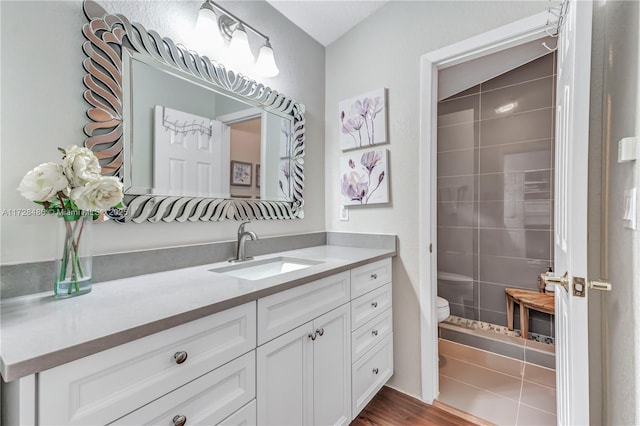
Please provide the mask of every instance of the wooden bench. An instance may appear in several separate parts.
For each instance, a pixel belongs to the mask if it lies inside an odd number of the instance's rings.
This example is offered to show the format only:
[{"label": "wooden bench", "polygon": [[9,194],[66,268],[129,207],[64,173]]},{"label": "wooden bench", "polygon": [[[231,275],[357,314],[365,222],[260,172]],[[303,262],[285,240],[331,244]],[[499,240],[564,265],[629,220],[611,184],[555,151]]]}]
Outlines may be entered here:
[{"label": "wooden bench", "polygon": [[553,294],[540,293],[536,291],[511,288],[505,288],[506,298],[508,322],[508,329],[513,331],[514,313],[514,302],[520,305],[521,338],[527,339],[529,327],[529,309],[533,309],[544,313],[551,314],[555,314],[554,298]]}]

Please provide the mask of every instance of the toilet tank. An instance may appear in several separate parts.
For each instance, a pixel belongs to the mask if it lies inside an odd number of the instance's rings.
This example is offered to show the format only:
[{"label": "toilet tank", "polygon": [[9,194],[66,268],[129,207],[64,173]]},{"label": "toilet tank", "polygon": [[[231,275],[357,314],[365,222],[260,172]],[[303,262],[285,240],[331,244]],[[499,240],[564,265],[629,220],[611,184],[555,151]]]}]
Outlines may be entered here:
[{"label": "toilet tank", "polygon": [[438,295],[439,296],[449,301],[451,314],[454,315],[472,319],[477,319],[476,309],[478,296],[475,290],[473,277],[445,271],[438,271],[437,275]]}]

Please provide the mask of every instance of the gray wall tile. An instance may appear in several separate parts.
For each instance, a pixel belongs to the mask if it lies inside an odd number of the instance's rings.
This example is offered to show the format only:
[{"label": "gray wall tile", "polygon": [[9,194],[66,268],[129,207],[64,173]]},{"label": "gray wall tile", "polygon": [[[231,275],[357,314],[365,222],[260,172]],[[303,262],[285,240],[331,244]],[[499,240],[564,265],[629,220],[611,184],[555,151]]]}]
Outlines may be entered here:
[{"label": "gray wall tile", "polygon": [[555,70],[553,59],[554,54],[548,54],[529,63],[501,75],[481,84],[481,90],[484,91],[490,90],[526,81],[549,76],[554,74]]},{"label": "gray wall tile", "polygon": [[537,279],[540,274],[546,272],[548,267],[554,265],[546,259],[527,259],[485,255],[479,255],[479,277],[480,281],[502,284],[509,287],[518,287],[537,291]]},{"label": "gray wall tile", "polygon": [[524,345],[517,345],[502,341],[490,339],[483,336],[478,336],[471,333],[467,333],[446,328],[441,328],[441,334],[442,338],[448,340],[488,351],[520,360],[524,360]]},{"label": "gray wall tile", "polygon": [[505,117],[483,120],[480,123],[480,132],[481,136],[480,145],[482,147],[509,144],[525,141],[529,141],[549,138],[553,138],[552,121],[552,117],[554,113],[553,108],[549,107],[544,109],[515,114]]},{"label": "gray wall tile", "polygon": [[[479,174],[539,170],[544,170],[552,168],[552,158],[553,144],[551,139],[540,140],[481,148],[479,153],[480,161]],[[463,161],[467,158],[462,155],[453,155],[446,158],[448,166],[451,161]],[[460,165],[457,167],[461,168],[464,166]]]},{"label": "gray wall tile", "polygon": [[465,253],[477,253],[477,233],[474,228],[464,228],[438,227],[438,252]]},{"label": "gray wall tile", "polygon": [[468,176],[448,177],[441,177],[437,179],[438,197],[438,202],[443,202],[460,201],[462,202],[477,201],[477,177],[472,175]]},{"label": "gray wall tile", "polygon": [[451,100],[456,99],[460,97],[467,96],[479,93],[480,91],[480,86],[479,84],[475,86],[466,90],[453,95],[448,98],[447,98],[440,102],[445,102]]},{"label": "gray wall tile", "polygon": [[454,253],[442,251],[438,251],[437,261],[438,263],[438,272],[454,273],[463,276],[467,276],[474,280],[478,278],[478,256],[471,253]]},{"label": "gray wall tile", "polygon": [[439,127],[437,130],[437,134],[438,142],[437,151],[440,152],[456,150],[477,148],[479,145],[479,122],[471,122],[443,127]]},{"label": "gray wall tile", "polygon": [[[548,108],[554,104],[552,100],[554,80],[553,76],[521,83],[507,87],[487,92],[483,92],[480,116],[481,120],[506,117],[510,115],[541,109]],[[512,109],[506,112],[500,112],[499,108],[509,104],[515,105]]]},{"label": "gray wall tile", "polygon": [[536,199],[552,199],[553,195],[552,170],[541,170],[539,171],[531,171],[489,174],[483,174],[478,177],[478,199],[481,201],[493,201],[504,200],[505,198],[518,200],[523,199],[529,200]]},{"label": "gray wall tile", "polygon": [[480,119],[480,94],[462,97],[452,100],[446,101],[440,103],[438,109],[438,127],[448,126],[477,121]]},{"label": "gray wall tile", "polygon": [[553,369],[555,369],[555,355],[548,353],[525,347],[525,357],[524,359],[526,362]]},{"label": "gray wall tile", "polygon": [[438,161],[437,173],[438,177],[455,176],[475,174],[478,153],[476,149],[469,149],[468,150],[441,152],[443,153],[438,153]]},{"label": "gray wall tile", "polygon": [[438,224],[439,226],[468,227],[475,227],[478,225],[477,218],[477,203],[470,201],[465,202],[459,201],[450,201],[448,202],[440,202],[437,204]]},{"label": "gray wall tile", "polygon": [[479,252],[485,255],[539,259],[545,260],[550,258],[550,250],[551,232],[543,230],[514,230],[492,229],[479,229]]},{"label": "gray wall tile", "polygon": [[484,228],[525,229],[551,229],[551,200],[539,200],[509,199],[504,201],[482,201],[478,203],[479,207],[479,219],[478,226]]}]

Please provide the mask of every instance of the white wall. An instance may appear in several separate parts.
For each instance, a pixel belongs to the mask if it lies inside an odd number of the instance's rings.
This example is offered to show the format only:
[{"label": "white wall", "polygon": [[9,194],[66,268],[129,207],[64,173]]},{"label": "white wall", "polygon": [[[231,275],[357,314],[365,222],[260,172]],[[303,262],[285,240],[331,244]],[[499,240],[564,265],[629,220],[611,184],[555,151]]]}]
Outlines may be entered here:
[{"label": "white wall", "polygon": [[[88,106],[83,99],[82,36],[81,28],[85,21],[81,1],[2,1],[0,6],[1,56],[1,188],[0,209],[32,208],[37,206],[22,198],[15,189],[26,172],[41,162],[60,161],[57,148],[72,144],[81,145],[85,139],[82,128],[89,121],[84,117]],[[263,1],[222,1],[221,5],[269,36],[280,68],[280,76],[260,81],[306,105],[305,219],[292,221],[260,221],[249,226],[260,236],[280,235],[324,230],[324,172],[321,160],[324,156],[324,109],[325,103],[324,48]],[[101,254],[235,239],[237,222],[218,223],[102,224],[95,227],[95,254]],[[117,1],[100,3],[110,12],[124,14],[130,19],[188,46],[201,1]],[[2,264],[49,260],[54,256],[55,217],[0,217],[2,238],[0,250]]]},{"label": "white wall", "polygon": [[[623,209],[623,190],[640,186],[640,160],[630,163],[617,163],[617,141],[623,137],[640,135],[640,80],[638,76],[640,61],[640,2],[610,0],[605,3],[604,54],[604,77],[602,107],[603,144],[605,155],[609,154],[608,171],[608,195],[606,227],[608,236],[607,253],[607,264],[603,271],[612,284],[613,290],[603,295],[603,338],[606,363],[604,367],[604,425],[640,424],[640,231],[625,229],[621,220]],[[607,179],[606,165],[603,178]]]},{"label": "white wall", "polygon": [[[414,2],[392,1],[327,48],[326,65],[326,152],[325,156],[326,222],[328,231],[397,233],[399,240],[399,255],[394,262],[394,340],[395,374],[389,384],[410,394],[420,397],[420,361],[418,251],[418,198],[419,67],[421,55],[472,36],[545,10],[549,2],[470,2],[436,1]],[[390,165],[391,205],[349,209],[350,222],[339,222],[338,217],[340,203],[338,101],[378,88],[388,88],[389,136]]]}]

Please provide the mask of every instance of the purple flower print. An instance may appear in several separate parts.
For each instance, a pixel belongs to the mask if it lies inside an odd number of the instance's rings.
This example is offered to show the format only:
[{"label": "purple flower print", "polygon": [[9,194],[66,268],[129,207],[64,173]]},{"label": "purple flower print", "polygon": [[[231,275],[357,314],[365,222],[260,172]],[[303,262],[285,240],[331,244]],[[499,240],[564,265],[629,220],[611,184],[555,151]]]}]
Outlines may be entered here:
[{"label": "purple flower print", "polygon": [[[364,119],[362,116],[358,115],[348,117],[345,122],[345,114],[343,110],[341,113],[342,131],[344,134],[348,134],[352,136],[357,146],[362,146],[362,138],[360,130],[364,123]],[[354,135],[357,131],[358,140]]]},{"label": "purple flower print", "polygon": [[351,201],[358,201],[362,204],[368,204],[369,200],[374,193],[380,186],[384,180],[385,176],[384,170],[379,173],[376,173],[377,177],[372,177],[377,166],[383,165],[381,151],[372,151],[363,153],[360,159],[360,165],[356,164],[350,157],[347,164],[352,171],[343,174],[342,178],[341,193]]},{"label": "purple flower print", "polygon": [[[364,125],[367,133],[367,141],[369,145],[374,145],[375,129],[375,125],[374,121],[377,115],[384,109],[384,105],[380,96],[373,98],[373,99],[366,97],[364,99],[355,101],[351,106],[348,118],[343,110],[340,115],[342,126],[342,132],[345,134],[350,134],[354,139],[356,146],[362,147],[362,139],[361,130]],[[358,139],[354,135],[357,131]]]},{"label": "purple flower print", "polygon": [[365,175],[361,175],[356,172],[352,172],[348,174],[350,175],[345,174],[343,175],[342,184],[342,194],[348,198],[352,201],[360,201],[361,205],[368,191],[368,182]]},{"label": "purple flower print", "polygon": [[362,155],[361,160],[361,164],[367,169],[369,176],[371,173],[381,159],[380,152],[378,151],[370,151],[372,152],[367,152]]}]

